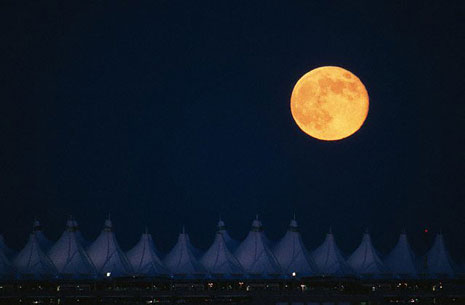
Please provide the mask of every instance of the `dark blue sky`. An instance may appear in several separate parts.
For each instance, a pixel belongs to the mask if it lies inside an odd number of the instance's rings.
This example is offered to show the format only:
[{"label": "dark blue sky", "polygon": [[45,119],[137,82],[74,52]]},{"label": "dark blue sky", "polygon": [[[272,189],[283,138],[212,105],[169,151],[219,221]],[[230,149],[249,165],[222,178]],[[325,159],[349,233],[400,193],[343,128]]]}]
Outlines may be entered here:
[{"label": "dark blue sky", "polygon": [[[1,85],[0,149],[0,228],[10,245],[20,247],[26,239],[34,216],[40,218],[50,239],[60,236],[69,213],[75,216],[89,240],[100,232],[105,216],[110,212],[123,248],[133,245],[147,224],[161,250],[169,250],[184,223],[197,247],[207,247],[212,240],[218,215],[222,215],[235,238],[244,238],[256,213],[260,214],[269,236],[275,240],[283,234],[295,210],[309,248],[319,245],[330,224],[343,251],[350,252],[358,245],[364,228],[369,227],[377,247],[384,252],[393,246],[403,228],[407,229],[417,250],[424,249],[422,231],[426,225],[433,232],[443,229],[455,257],[464,257],[465,140],[464,73],[465,6],[462,1],[448,1],[448,7],[439,1],[385,1],[385,5],[366,3],[341,3],[322,1],[244,1],[215,1],[211,3],[192,1],[96,1],[86,6],[80,1],[34,1],[26,5],[14,0],[1,3],[0,76]],[[290,115],[289,100],[294,83],[306,72],[321,65],[337,65],[352,71],[364,82],[370,97],[370,111],[364,126],[353,136],[340,142],[320,142],[302,134]]]}]

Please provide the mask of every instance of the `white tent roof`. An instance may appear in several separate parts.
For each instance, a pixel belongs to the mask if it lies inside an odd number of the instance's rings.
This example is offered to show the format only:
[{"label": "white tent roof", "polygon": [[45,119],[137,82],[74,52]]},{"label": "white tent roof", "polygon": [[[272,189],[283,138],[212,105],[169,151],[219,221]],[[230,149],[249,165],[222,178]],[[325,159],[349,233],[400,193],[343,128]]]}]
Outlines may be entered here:
[{"label": "white tent roof", "polygon": [[112,229],[112,223],[110,219],[105,220],[105,226],[103,230],[96,240],[91,244],[87,250],[87,252],[97,270],[98,274],[105,275],[109,274],[111,276],[126,276],[132,273],[132,269],[130,264],[128,261],[126,256],[120,248],[115,235]]},{"label": "white tent roof", "polygon": [[427,269],[427,273],[434,275],[441,275],[454,276],[454,264],[450,256],[448,251],[445,246],[443,235],[440,233],[436,235],[434,243],[431,249],[427,252],[426,257]]},{"label": "white tent roof", "polygon": [[299,275],[311,275],[317,273],[317,267],[310,254],[303,243],[297,222],[294,218],[290,223],[290,225],[285,235],[276,245],[273,249],[274,254],[282,268],[285,274],[291,274],[294,272]]},{"label": "white tent roof", "polygon": [[200,261],[210,274],[229,276],[244,274],[244,270],[239,262],[236,258],[230,251],[227,245],[223,235],[225,231],[220,228],[217,232],[213,243],[203,256]]},{"label": "white tent roof", "polygon": [[59,239],[48,252],[49,257],[52,261],[60,274],[67,275],[74,277],[87,277],[96,275],[96,270],[86,252],[80,243],[76,234],[76,223],[72,220],[68,220],[66,229]]},{"label": "white tent roof", "polygon": [[354,273],[351,267],[348,265],[336,244],[331,230],[326,236],[325,240],[321,246],[320,246],[312,252],[312,257],[317,265],[320,272],[325,275],[342,276],[352,275]]},{"label": "white tent roof", "polygon": [[166,267],[170,270],[172,274],[177,275],[201,275],[206,273],[205,269],[202,265],[197,259],[195,255],[187,233],[186,234],[183,227],[183,231],[179,235],[178,240],[176,244],[172,249],[166,256],[163,261]]},{"label": "white tent roof", "polygon": [[162,274],[169,274],[168,270],[163,264],[158,256],[151,234],[145,232],[141,237],[139,241],[132,249],[127,252],[127,257],[132,266],[134,271],[136,275],[154,276]]},{"label": "white tent roof", "polygon": [[37,220],[35,220],[33,224],[33,231],[41,248],[41,250],[45,252],[49,250],[53,244],[49,239],[47,239],[42,231],[42,227],[39,221]]},{"label": "white tent roof", "polygon": [[387,273],[387,269],[378,255],[377,252],[373,246],[369,233],[364,233],[361,244],[359,246],[348,259],[347,262],[357,273],[364,275],[379,275]]},{"label": "white tent roof", "polygon": [[255,219],[252,224],[252,228],[245,240],[240,245],[235,252],[235,255],[247,273],[251,274],[270,275],[281,274],[281,268],[278,262],[272,252],[269,248],[263,232],[262,223],[257,219]]},{"label": "white tent roof", "polygon": [[231,252],[234,252],[237,248],[239,246],[240,242],[231,238],[226,228],[225,223],[221,220],[219,220],[218,225],[218,231],[222,233],[224,241],[225,241],[226,245]]},{"label": "white tent roof", "polygon": [[13,263],[15,267],[20,275],[28,276],[36,278],[40,278],[53,276],[58,272],[52,262],[46,254],[42,251],[37,238],[35,232],[31,234],[27,244],[25,246],[19,253],[14,260]]},{"label": "white tent roof", "polygon": [[0,235],[0,249],[6,257],[11,259],[16,253],[17,252],[7,246],[4,239],[3,235]]},{"label": "white tent roof", "polygon": [[386,257],[384,261],[387,268],[393,273],[399,275],[413,277],[417,276],[417,270],[415,262],[415,255],[409,244],[406,233],[405,232],[400,234],[399,240],[394,248]]}]

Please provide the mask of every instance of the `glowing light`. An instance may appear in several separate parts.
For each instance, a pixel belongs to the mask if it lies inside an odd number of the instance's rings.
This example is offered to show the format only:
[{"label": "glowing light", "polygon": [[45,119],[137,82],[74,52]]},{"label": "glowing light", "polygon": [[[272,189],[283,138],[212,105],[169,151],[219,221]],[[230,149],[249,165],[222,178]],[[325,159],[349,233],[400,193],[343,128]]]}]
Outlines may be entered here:
[{"label": "glowing light", "polygon": [[367,116],[369,105],[369,98],[365,87],[358,77],[353,74],[349,71],[339,67],[329,66],[325,66],[313,70],[301,77],[294,87],[291,97],[291,112],[295,121],[302,131],[315,138],[322,140],[331,141],[343,139],[353,134],[361,128]]},{"label": "glowing light", "polygon": [[106,277],[110,277],[111,276],[111,272],[107,272],[106,275]]}]

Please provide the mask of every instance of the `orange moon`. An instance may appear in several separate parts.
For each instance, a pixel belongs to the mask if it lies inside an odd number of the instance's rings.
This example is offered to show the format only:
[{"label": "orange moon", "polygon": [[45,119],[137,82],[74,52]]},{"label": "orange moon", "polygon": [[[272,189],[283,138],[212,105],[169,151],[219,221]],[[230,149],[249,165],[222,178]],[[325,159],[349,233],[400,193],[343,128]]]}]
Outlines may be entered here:
[{"label": "orange moon", "polygon": [[367,91],[365,87],[358,77],[349,71],[339,67],[331,66],[324,66],[312,70],[301,77],[296,84],[292,92],[291,99],[291,112],[295,121],[302,131],[311,136],[318,139],[328,141],[339,140],[350,136],[359,130],[363,124],[367,116],[369,107],[369,99]]}]

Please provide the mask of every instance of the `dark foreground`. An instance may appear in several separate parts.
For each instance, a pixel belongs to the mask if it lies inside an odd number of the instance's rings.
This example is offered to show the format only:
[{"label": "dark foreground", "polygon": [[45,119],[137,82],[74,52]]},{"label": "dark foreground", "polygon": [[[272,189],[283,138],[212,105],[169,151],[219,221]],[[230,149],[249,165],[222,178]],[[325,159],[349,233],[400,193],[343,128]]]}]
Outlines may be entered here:
[{"label": "dark foreground", "polygon": [[269,304],[284,305],[349,304],[353,305],[386,304],[465,304],[465,279],[435,280],[372,280],[319,278],[303,279],[271,280],[183,280],[126,278],[126,279],[77,281],[73,280],[35,281],[11,281],[0,283],[0,304],[162,304]]}]

